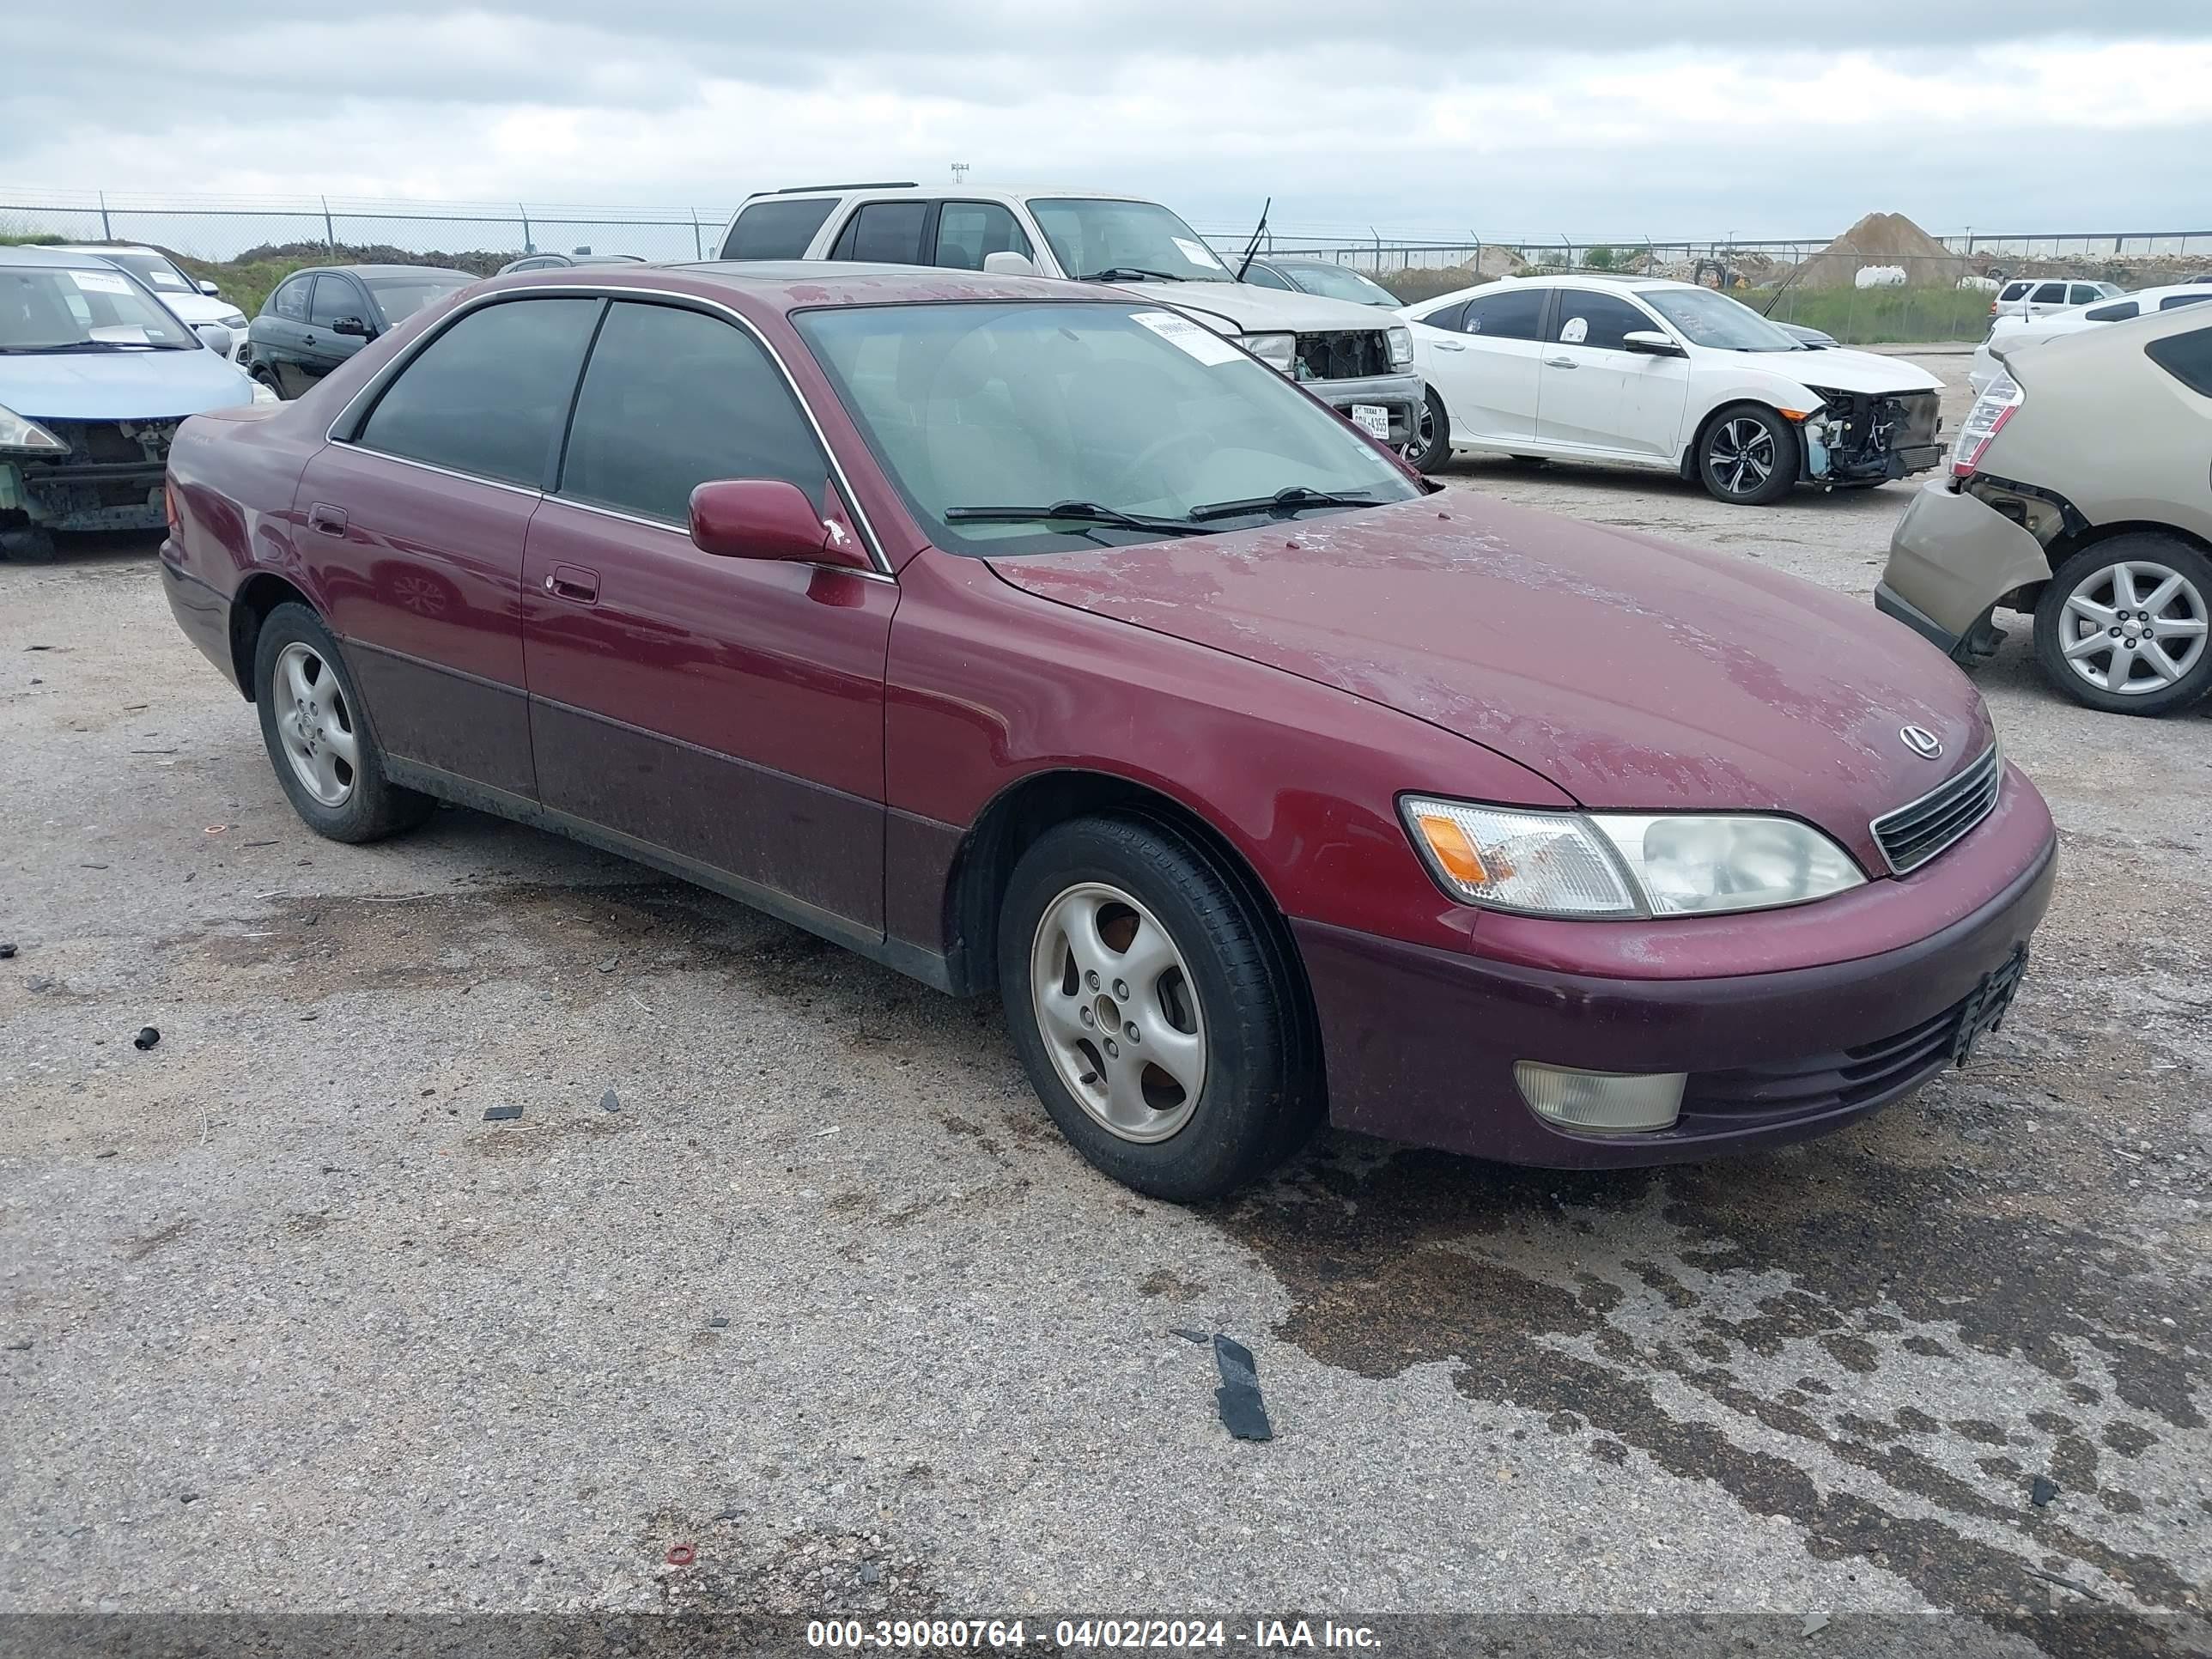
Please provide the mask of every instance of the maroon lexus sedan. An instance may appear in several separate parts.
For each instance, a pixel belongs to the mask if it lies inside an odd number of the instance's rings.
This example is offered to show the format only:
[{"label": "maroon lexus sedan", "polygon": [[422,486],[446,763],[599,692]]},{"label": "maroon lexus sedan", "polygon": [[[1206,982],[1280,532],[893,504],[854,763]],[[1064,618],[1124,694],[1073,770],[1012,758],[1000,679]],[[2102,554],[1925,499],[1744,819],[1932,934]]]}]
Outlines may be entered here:
[{"label": "maroon lexus sedan", "polygon": [[1197,322],[1109,287],[882,267],[750,265],[544,271],[477,285],[426,307],[294,402],[194,417],[172,447],[165,586],[184,629],[254,704],[277,780],[311,829],[343,842],[392,836],[449,800],[558,831],[741,899],[955,994],[996,991],[1045,1109],[1097,1167],[1146,1193],[1181,1200],[1224,1193],[1286,1156],[1322,1121],[1499,1159],[1553,1166],[1634,1165],[1814,1135],[1893,1101],[1967,1053],[2006,1011],[2054,878],[2053,823],[1965,677],[1905,629],[1850,600],[1743,562],[1462,495],[1439,496],[1287,379]]}]

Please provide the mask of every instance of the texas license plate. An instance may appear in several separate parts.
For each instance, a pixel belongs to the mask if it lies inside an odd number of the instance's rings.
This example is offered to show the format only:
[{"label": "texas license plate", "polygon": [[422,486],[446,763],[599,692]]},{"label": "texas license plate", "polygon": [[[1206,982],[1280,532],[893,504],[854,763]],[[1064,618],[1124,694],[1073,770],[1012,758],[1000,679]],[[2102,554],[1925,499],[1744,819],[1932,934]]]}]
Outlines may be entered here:
[{"label": "texas license plate", "polygon": [[1981,1036],[2001,1026],[2023,975],[2027,958],[2027,946],[2020,945],[2002,966],[1984,975],[1964,1003],[1953,1045],[1953,1059],[1956,1066],[1965,1067]]},{"label": "texas license plate", "polygon": [[1386,406],[1354,404],[1350,411],[1353,423],[1376,440],[1387,441],[1389,436],[1389,413]]}]

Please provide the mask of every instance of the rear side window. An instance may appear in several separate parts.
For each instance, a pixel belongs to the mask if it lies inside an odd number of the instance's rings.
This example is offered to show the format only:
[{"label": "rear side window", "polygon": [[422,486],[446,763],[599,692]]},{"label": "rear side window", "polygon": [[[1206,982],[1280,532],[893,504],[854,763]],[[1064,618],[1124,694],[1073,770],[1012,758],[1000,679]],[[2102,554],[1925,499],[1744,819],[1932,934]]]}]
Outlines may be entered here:
[{"label": "rear side window", "polygon": [[2212,326],[2148,343],[2144,350],[2153,362],[2190,389],[2202,396],[2212,398]]},{"label": "rear side window", "polygon": [[2023,297],[2032,284],[2023,282],[2015,282],[2007,285],[1999,297],[2001,301],[2015,301]]},{"label": "rear side window", "polygon": [[1625,334],[1637,331],[1660,331],[1659,325],[1632,304],[1616,295],[1564,289],[1560,291],[1558,318],[1547,337],[1557,343],[1626,351]]},{"label": "rear side window", "polygon": [[1285,290],[1292,289],[1293,284],[1270,267],[1255,263],[1246,272],[1243,280],[1255,285]]},{"label": "rear side window", "polygon": [[412,359],[377,402],[357,440],[363,447],[533,489],[541,486],[601,302],[590,298],[554,298],[495,303],[465,315]]},{"label": "rear side window", "polygon": [[313,279],[309,276],[289,280],[278,288],[271,296],[268,308],[271,314],[286,319],[304,322],[307,316],[308,292]]},{"label": "rear side window", "polygon": [[2063,305],[2066,303],[2066,284],[2060,283],[2044,283],[2035,290],[2031,298],[2031,303]]},{"label": "rear side window", "polygon": [[358,289],[348,278],[325,274],[316,278],[307,319],[312,325],[330,328],[341,319],[366,320],[367,305]]},{"label": "rear side window", "polygon": [[699,483],[724,478],[777,478],[797,484],[820,508],[827,481],[828,465],[782,375],[757,340],[726,321],[694,311],[660,304],[615,303],[593,347],[570,428],[559,489],[560,495],[679,526],[688,525],[690,493]]},{"label": "rear side window", "polygon": [[838,198],[830,197],[805,198],[768,198],[749,204],[738,215],[722,248],[720,258],[732,260],[801,259]]},{"label": "rear side window", "polygon": [[902,201],[865,204],[847,222],[830,256],[834,260],[905,264],[922,264],[922,244],[931,205],[925,202]]},{"label": "rear side window", "polygon": [[1002,205],[989,203],[946,202],[940,206],[933,263],[941,267],[981,270],[984,258],[994,252],[1010,252],[1033,258],[1032,245],[1010,211]]},{"label": "rear side window", "polygon": [[1534,288],[1517,288],[1504,293],[1470,300],[1459,325],[1461,331],[1485,337],[1538,341],[1547,290]]},{"label": "rear side window", "polygon": [[2132,319],[2139,313],[2139,305],[2132,300],[2097,307],[2085,313],[2087,319],[2100,322],[2109,322]]},{"label": "rear side window", "polygon": [[2166,296],[2160,301],[2159,309],[2162,312],[2176,309],[2203,302],[2208,300],[2212,300],[2212,290],[2203,293],[2177,295]]}]

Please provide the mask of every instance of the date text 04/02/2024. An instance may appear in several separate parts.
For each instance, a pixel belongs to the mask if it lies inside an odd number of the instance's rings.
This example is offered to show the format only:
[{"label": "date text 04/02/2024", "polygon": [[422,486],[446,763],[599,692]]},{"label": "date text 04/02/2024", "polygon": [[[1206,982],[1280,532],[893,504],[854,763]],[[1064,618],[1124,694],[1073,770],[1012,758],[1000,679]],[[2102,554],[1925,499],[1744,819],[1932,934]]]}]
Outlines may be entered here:
[{"label": "date text 04/02/2024", "polygon": [[809,1647],[830,1650],[1024,1650],[1034,1641],[1043,1650],[1224,1649],[1234,1644],[1261,1650],[1374,1650],[1379,1637],[1370,1626],[1298,1619],[1256,1619],[1247,1628],[1233,1627],[1224,1619],[1090,1619],[1054,1620],[1048,1638],[1041,1620],[1033,1636],[1026,1619],[810,1620],[805,1632]]}]

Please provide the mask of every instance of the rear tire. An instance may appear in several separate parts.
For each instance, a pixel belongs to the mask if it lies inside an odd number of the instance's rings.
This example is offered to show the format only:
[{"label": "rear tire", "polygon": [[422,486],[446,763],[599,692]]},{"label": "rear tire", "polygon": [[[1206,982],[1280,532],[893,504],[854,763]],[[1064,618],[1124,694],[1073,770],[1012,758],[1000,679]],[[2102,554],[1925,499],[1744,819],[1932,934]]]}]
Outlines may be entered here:
[{"label": "rear tire", "polygon": [[250,377],[257,383],[265,387],[281,401],[283,398],[283,392],[273,373],[265,368],[258,367],[250,371]]},{"label": "rear tire", "polygon": [[[2065,561],[2044,588],[2034,613],[2034,641],[2038,660],[2048,679],[2088,708],[2119,714],[2155,716],[2187,708],[2212,690],[2212,642],[2204,631],[2212,621],[2212,558],[2179,538],[2156,532],[2136,532],[2102,541]],[[2162,662],[2145,647],[2155,647]]]},{"label": "rear tire", "polygon": [[1148,818],[1088,817],[1066,823],[1043,834],[1017,862],[1000,911],[998,942],[1000,987],[1012,1039],[1047,1110],[1079,1153],[1103,1172],[1146,1195],[1176,1203],[1217,1198],[1260,1176],[1304,1146],[1322,1118],[1326,1096],[1302,987],[1279,934],[1205,854],[1172,828]]},{"label": "rear tire", "polygon": [[1772,409],[1749,402],[1725,406],[1713,416],[1700,436],[1697,447],[1697,475],[1712,497],[1728,505],[1770,505],[1787,495],[1796,482],[1801,465],[1799,438],[1794,428]]},{"label": "rear tire", "polygon": [[58,556],[58,549],[52,535],[42,527],[35,526],[25,529],[0,532],[0,558],[27,564],[45,564],[52,562]]},{"label": "rear tire", "polygon": [[275,606],[264,619],[255,646],[253,682],[264,739],[279,782],[303,822],[321,836],[349,843],[372,842],[417,826],[435,811],[435,799],[388,781],[365,707],[333,637],[312,610],[299,603]]},{"label": "rear tire", "polygon": [[1439,396],[1432,386],[1426,390],[1424,407],[1419,416],[1414,439],[1401,447],[1401,458],[1424,475],[1435,472],[1450,459],[1449,417]]}]

